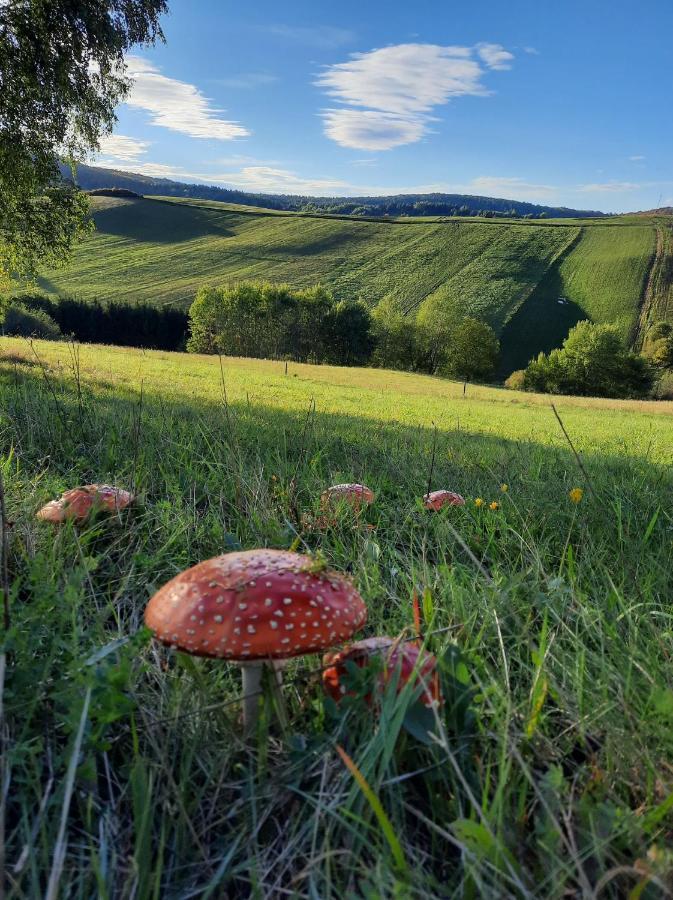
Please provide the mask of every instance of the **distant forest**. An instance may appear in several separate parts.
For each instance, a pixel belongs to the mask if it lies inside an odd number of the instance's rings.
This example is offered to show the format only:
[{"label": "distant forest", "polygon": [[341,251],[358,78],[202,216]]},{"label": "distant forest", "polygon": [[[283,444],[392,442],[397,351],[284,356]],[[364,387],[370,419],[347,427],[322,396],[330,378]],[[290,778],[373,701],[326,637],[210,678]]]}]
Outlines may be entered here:
[{"label": "distant forest", "polygon": [[[83,190],[118,188],[136,193],[219,201],[284,211],[311,212],[375,217],[394,216],[473,216],[527,218],[601,217],[603,212],[539,205],[521,201],[460,194],[428,193],[370,197],[320,197],[293,195],[251,193],[200,184],[189,184],[111,169],[79,165],[77,169],[77,182]],[[64,166],[63,175],[70,178],[70,171]]]}]

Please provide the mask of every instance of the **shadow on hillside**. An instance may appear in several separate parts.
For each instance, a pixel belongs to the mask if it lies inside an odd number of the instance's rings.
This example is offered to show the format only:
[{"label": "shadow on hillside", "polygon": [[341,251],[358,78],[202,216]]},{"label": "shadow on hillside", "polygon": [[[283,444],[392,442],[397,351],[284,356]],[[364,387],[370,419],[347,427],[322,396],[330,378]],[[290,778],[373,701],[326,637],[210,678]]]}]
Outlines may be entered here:
[{"label": "shadow on hillside", "polygon": [[95,211],[93,217],[98,232],[127,238],[140,243],[181,243],[209,235],[221,237],[230,237],[235,233],[231,228],[231,217],[236,214],[147,199],[139,199]]},{"label": "shadow on hillside", "polygon": [[498,376],[504,379],[515,370],[525,368],[529,361],[540,352],[547,353],[551,350],[560,347],[571,328],[580,321],[587,318],[587,314],[579,305],[565,297],[557,261],[548,271],[527,299],[503,328],[500,338],[502,350]]}]

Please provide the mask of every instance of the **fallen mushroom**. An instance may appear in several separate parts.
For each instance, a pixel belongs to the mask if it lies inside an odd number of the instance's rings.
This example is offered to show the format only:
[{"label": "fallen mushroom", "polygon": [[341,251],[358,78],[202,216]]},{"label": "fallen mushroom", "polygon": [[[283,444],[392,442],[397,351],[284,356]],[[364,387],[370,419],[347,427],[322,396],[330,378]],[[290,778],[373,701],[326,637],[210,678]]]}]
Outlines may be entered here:
[{"label": "fallen mushroom", "polygon": [[67,520],[84,521],[93,511],[117,512],[126,508],[135,500],[134,495],[128,491],[108,485],[90,484],[65,491],[59,499],[51,501],[38,511],[37,516],[41,520],[57,524]]},{"label": "fallen mushroom", "polygon": [[327,653],[323,658],[323,685],[326,692],[335,702],[339,702],[348,691],[345,682],[348,661],[365,668],[374,657],[380,657],[383,662],[380,684],[381,690],[398,672],[397,690],[398,694],[410,681],[415,689],[421,688],[420,697],[425,706],[430,707],[442,701],[437,668],[437,661],[434,655],[424,650],[416,643],[385,636],[379,636],[358,641],[334,653]]},{"label": "fallen mushroom", "polygon": [[348,578],[319,564],[312,558],[287,551],[258,549],[225,554],[202,562],[173,578],[151,598],[145,612],[145,622],[161,642],[193,655],[218,658],[238,663],[242,668],[244,729],[248,732],[255,724],[263,670],[268,665],[273,671],[279,684],[283,662],[295,656],[321,652],[348,639],[365,624],[367,613],[365,604]]},{"label": "fallen mushroom", "polygon": [[458,493],[444,489],[433,491],[423,496],[423,504],[426,509],[437,511],[446,506],[465,506],[465,499]]},{"label": "fallen mushroom", "polygon": [[355,509],[359,509],[362,504],[366,505],[371,504],[374,500],[374,494],[372,490],[366,486],[361,484],[349,483],[347,484],[340,484],[332,486],[322,493],[321,498],[324,505],[334,502],[344,501],[350,503]]}]

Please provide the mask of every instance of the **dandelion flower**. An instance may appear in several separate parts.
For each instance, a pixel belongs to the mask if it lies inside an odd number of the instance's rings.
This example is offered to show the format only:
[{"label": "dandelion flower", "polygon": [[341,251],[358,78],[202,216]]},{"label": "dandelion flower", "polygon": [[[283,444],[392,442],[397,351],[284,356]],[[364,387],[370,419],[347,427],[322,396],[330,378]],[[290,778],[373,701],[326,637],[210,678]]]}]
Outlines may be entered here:
[{"label": "dandelion flower", "polygon": [[477,498],[476,498],[474,502],[476,507],[480,508],[484,505],[484,501],[483,498],[479,497]]},{"label": "dandelion flower", "polygon": [[576,487],[569,491],[569,497],[571,501],[575,504],[579,504],[582,499],[584,494],[584,490],[580,487]]},{"label": "dandelion flower", "polygon": [[498,510],[500,505],[497,501],[494,500],[489,504],[489,508],[493,511]]},{"label": "dandelion flower", "polygon": [[502,485],[501,483],[500,489],[502,493],[507,493],[509,489],[509,488],[508,484],[504,483]]}]

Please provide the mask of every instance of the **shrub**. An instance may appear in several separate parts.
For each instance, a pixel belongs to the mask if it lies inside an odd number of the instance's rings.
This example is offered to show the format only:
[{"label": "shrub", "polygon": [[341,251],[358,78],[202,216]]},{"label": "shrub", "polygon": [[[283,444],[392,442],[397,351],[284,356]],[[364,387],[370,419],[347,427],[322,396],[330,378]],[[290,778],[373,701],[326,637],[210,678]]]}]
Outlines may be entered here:
[{"label": "shrub", "polygon": [[61,338],[61,331],[57,323],[44,311],[37,309],[31,309],[17,302],[13,302],[7,307],[4,316],[3,329],[6,335],[38,338],[54,340]]},{"label": "shrub", "polygon": [[210,286],[200,289],[189,313],[190,333],[187,349],[193,352],[317,362],[329,362],[341,365],[365,364],[369,361],[374,344],[370,312],[363,304],[355,302],[335,302],[330,292],[319,285],[307,289],[293,290],[290,286],[256,282],[243,282],[219,287]]},{"label": "shrub", "polygon": [[520,369],[511,373],[509,377],[505,380],[504,384],[507,389],[514,390],[525,390],[526,374],[524,370]]},{"label": "shrub", "polygon": [[500,348],[499,342],[492,328],[487,324],[472,318],[465,318],[450,333],[443,361],[440,365],[440,373],[471,381],[486,381],[493,378],[498,364]]},{"label": "shrub", "polygon": [[528,390],[552,393],[612,397],[641,397],[648,394],[653,385],[653,372],[647,360],[643,357],[627,350],[615,326],[594,324],[588,321],[581,321],[570,331],[561,348],[546,354],[542,353],[528,365],[524,375],[524,386]]},{"label": "shrub", "polygon": [[655,341],[673,335],[673,324],[663,321],[659,321],[652,324],[647,331],[647,342]]},{"label": "shrub", "polygon": [[386,298],[380,302],[374,310],[372,316],[373,331],[376,345],[372,358],[373,364],[380,367],[407,370],[414,370],[418,368],[419,349],[415,322],[411,317],[403,314],[392,300]]},{"label": "shrub", "polygon": [[643,353],[654,365],[666,368],[673,367],[673,334],[666,337],[661,337],[653,341],[648,341],[643,349]]}]

